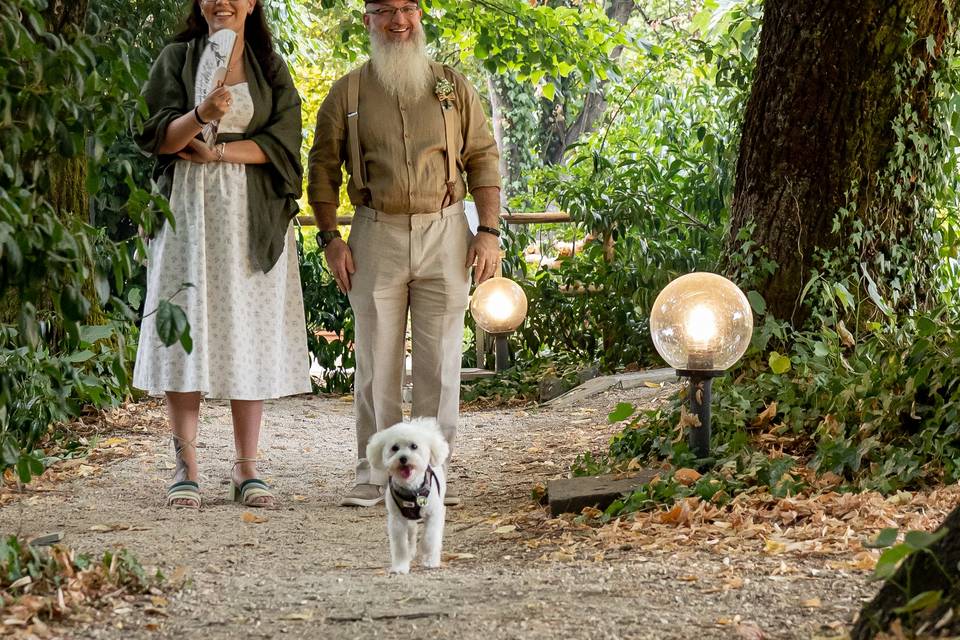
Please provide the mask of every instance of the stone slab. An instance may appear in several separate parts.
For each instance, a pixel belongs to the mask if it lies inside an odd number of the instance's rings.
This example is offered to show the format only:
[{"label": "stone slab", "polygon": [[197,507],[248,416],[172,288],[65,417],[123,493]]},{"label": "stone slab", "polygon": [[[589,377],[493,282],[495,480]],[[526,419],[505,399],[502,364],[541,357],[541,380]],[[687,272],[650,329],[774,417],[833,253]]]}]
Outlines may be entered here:
[{"label": "stone slab", "polygon": [[602,510],[624,494],[630,493],[656,476],[658,472],[651,470],[642,470],[625,478],[622,474],[567,478],[548,481],[547,487],[547,497],[551,512],[554,516],[566,512],[579,513],[586,507],[594,507]]},{"label": "stone slab", "polygon": [[545,406],[558,407],[572,406],[587,398],[612,389],[629,389],[641,386],[648,382],[655,383],[674,381],[677,379],[675,370],[671,368],[663,368],[594,378],[546,403]]}]

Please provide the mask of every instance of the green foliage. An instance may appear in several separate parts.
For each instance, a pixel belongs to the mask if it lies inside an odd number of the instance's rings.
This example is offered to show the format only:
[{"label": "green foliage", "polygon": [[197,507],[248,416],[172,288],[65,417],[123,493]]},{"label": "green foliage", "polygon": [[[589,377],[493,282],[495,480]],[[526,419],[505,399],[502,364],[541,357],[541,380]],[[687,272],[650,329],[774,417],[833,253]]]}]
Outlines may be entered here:
[{"label": "green foliage", "polygon": [[14,464],[23,482],[40,471],[41,454],[33,450],[51,423],[74,416],[86,402],[99,407],[117,403],[128,394],[134,314],[124,298],[133,268],[130,248],[111,241],[103,231],[84,222],[89,217],[84,202],[63,203],[63,186],[83,176],[87,197],[101,193],[106,174],[128,186],[129,202],[125,214],[148,231],[156,227],[160,213],[169,212],[164,203],[134,185],[135,167],[106,153],[112,142],[125,136],[145,111],[138,94],[147,68],[130,60],[132,37],[91,15],[88,22],[55,34],[45,30],[42,12],[47,3],[37,0],[18,0],[0,5],[0,56],[10,64],[0,65],[0,358],[3,362],[0,390],[0,438],[3,469]]},{"label": "green foliage", "polygon": [[[324,260],[323,251],[317,248],[315,240],[311,242],[305,240],[302,228],[298,227],[298,251],[307,327],[307,345],[310,353],[324,371],[319,383],[314,379],[314,391],[329,393],[349,393],[353,385],[353,370],[355,366],[355,357],[351,347],[354,339],[354,317],[347,296],[339,290]],[[324,332],[333,332],[329,340]]]},{"label": "green foliage", "polygon": [[[163,574],[148,575],[136,557],[127,549],[107,550],[99,559],[85,554],[78,554],[62,546],[55,546],[50,549],[37,549],[14,535],[0,539],[0,589],[13,600],[4,601],[4,605],[16,604],[16,590],[29,584],[28,591],[32,596],[47,599],[49,604],[37,614],[47,620],[56,610],[61,614],[67,613],[66,608],[84,601],[95,606],[101,596],[119,589],[129,593],[146,593],[162,584]],[[73,596],[76,591],[82,592],[78,599]]]},{"label": "green foliage", "polygon": [[[944,564],[943,560],[932,546],[952,532],[945,525],[935,532],[909,531],[903,535],[903,542],[897,543],[899,532],[897,528],[887,528],[881,531],[875,540],[865,543],[867,547],[883,549],[870,580],[885,581],[902,593],[903,604],[890,609],[889,613],[904,621],[906,629],[915,629],[921,626],[925,619],[932,622],[943,618],[943,611],[954,606],[960,585],[955,568]],[[866,621],[869,626],[878,627],[876,613],[869,604],[863,613],[864,617],[861,622]],[[942,589],[930,589],[930,585],[943,585],[949,587],[947,593]]]},{"label": "green foliage", "polygon": [[552,356],[541,356],[510,367],[494,376],[461,383],[461,401],[467,403],[480,403],[487,405],[535,402],[539,400],[540,381],[549,377],[556,377],[566,389],[577,385],[579,371],[583,367],[576,359],[565,353]]},{"label": "green foliage", "polygon": [[[421,0],[424,11],[423,22],[429,41],[459,49],[461,59],[476,58],[488,71],[502,73],[510,70],[524,80],[546,87],[577,69],[587,77],[605,77],[609,63],[608,57],[611,50],[624,41],[619,29],[606,18],[600,5],[594,2],[564,3],[554,6],[520,0]],[[355,60],[366,50],[366,38],[362,23],[363,5],[352,0],[320,0],[321,8],[332,10],[343,16],[339,28],[337,57]]]},{"label": "green foliage", "polygon": [[[663,487],[653,487],[613,509],[647,508],[656,500],[722,490],[727,497],[754,486],[782,496],[803,489],[812,479],[829,473],[847,489],[892,492],[960,481],[960,382],[955,375],[960,365],[960,319],[942,311],[903,320],[898,324],[843,337],[846,330],[824,324],[818,332],[793,332],[767,318],[756,330],[750,353],[734,370],[714,382],[712,459],[698,462],[690,451],[680,425],[682,397],[662,408],[634,416],[624,430],[612,440],[609,455],[602,459],[580,458],[574,468],[576,473],[596,473],[619,468],[633,459],[645,465],[665,464],[669,468],[705,466],[707,473],[691,487],[677,487],[666,473]],[[773,343],[791,346],[788,354],[774,358]]]}]

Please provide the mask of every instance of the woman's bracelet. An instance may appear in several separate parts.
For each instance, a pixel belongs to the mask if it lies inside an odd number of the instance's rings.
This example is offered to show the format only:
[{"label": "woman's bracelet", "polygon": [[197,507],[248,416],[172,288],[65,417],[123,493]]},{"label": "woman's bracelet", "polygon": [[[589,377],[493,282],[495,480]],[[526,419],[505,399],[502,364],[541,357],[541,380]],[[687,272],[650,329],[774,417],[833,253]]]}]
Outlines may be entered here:
[{"label": "woman's bracelet", "polygon": [[217,162],[223,162],[223,158],[225,150],[226,143],[222,141],[217,147]]},{"label": "woman's bracelet", "polygon": [[201,126],[206,126],[204,125],[209,124],[201,118],[199,112],[199,105],[196,105],[193,111],[194,116],[196,120]]}]

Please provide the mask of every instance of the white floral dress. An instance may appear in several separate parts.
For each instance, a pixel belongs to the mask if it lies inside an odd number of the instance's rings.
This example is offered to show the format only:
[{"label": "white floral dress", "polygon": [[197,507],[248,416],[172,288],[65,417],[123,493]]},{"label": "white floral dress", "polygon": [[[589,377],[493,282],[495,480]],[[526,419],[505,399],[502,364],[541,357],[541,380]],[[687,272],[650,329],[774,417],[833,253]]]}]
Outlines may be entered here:
[{"label": "white floral dress", "polygon": [[[155,312],[143,319],[134,376],[134,386],[157,396],[167,391],[198,391],[210,398],[253,400],[281,397],[311,391],[302,294],[293,228],[288,229],[286,247],[274,267],[266,274],[252,265],[248,247],[249,229],[245,165],[225,162],[201,164],[180,160],[176,162],[170,205],[176,221],[175,230],[167,223],[149,246],[145,315],[156,309],[160,301],[169,299],[186,311],[194,348],[188,355],[179,343],[166,347],[158,337]],[[255,110],[246,83],[230,86],[234,107],[220,122],[220,133],[243,133]]]}]

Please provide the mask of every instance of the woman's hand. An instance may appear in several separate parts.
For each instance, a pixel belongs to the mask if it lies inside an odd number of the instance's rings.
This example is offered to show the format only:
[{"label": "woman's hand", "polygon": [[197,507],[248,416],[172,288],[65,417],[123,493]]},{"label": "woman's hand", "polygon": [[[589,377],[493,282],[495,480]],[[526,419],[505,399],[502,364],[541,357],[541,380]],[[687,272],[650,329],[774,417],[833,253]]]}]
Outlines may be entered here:
[{"label": "woman's hand", "polygon": [[209,122],[221,119],[230,110],[232,103],[232,96],[229,90],[226,86],[221,85],[212,91],[207,96],[197,107],[200,116],[205,122]]},{"label": "woman's hand", "polygon": [[187,146],[176,154],[181,158],[195,163],[204,164],[219,161],[218,155],[215,148],[212,150],[202,141],[195,138],[190,140]]}]

